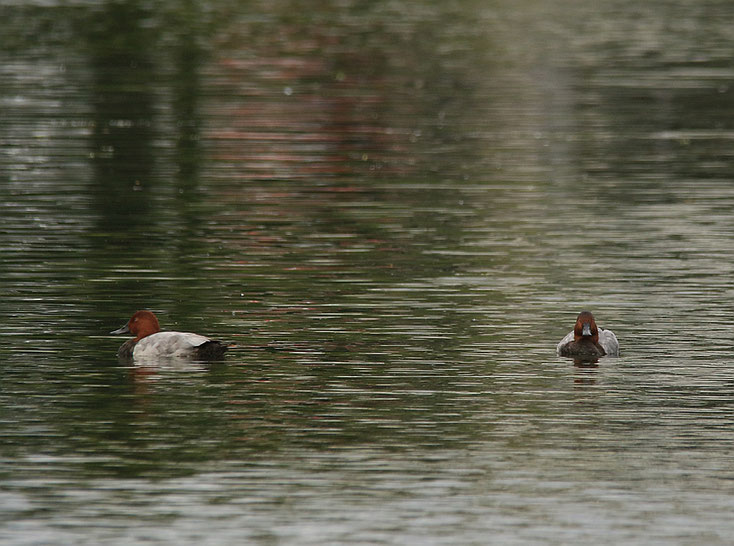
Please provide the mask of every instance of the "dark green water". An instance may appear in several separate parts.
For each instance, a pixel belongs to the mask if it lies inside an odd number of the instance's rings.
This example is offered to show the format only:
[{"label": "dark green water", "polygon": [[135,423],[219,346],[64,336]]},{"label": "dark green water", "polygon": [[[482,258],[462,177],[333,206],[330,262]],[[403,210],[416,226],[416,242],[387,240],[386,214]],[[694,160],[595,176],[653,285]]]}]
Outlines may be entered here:
[{"label": "dark green water", "polygon": [[[728,544],[732,535],[734,335],[734,62],[734,4],[719,1],[453,2],[5,2],[0,20],[0,540],[8,544],[229,544]],[[119,338],[106,335],[141,307],[156,311],[164,328],[197,332],[238,344],[220,365],[130,367],[116,361]],[[620,338],[623,357],[584,368],[555,356],[555,346],[584,307]]]}]

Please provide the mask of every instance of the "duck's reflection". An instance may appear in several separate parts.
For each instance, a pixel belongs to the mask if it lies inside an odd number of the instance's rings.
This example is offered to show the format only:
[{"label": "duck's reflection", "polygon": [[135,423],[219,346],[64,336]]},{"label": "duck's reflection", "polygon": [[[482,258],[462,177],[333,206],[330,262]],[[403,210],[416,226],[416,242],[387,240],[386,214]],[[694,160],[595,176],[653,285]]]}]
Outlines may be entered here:
[{"label": "duck's reflection", "polygon": [[596,372],[598,369],[599,358],[575,358],[573,359],[575,371],[573,382],[578,385],[595,385],[597,382],[597,377]]},{"label": "duck's reflection", "polygon": [[598,368],[599,358],[573,358],[574,366],[578,368]]}]

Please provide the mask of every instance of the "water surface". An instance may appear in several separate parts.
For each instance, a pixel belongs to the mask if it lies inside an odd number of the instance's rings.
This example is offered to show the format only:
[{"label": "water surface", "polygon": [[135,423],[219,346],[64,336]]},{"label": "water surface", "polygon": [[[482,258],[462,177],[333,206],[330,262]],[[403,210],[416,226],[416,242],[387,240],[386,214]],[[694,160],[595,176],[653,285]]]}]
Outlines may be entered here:
[{"label": "water surface", "polygon": [[[734,8],[727,2],[674,0],[649,6],[633,2],[461,2],[444,3],[324,2],[307,10],[291,2],[10,3],[4,10],[0,51],[0,223],[2,463],[0,537],[9,544],[67,543],[460,544],[726,544],[732,534],[732,367],[734,188],[732,184]],[[153,309],[165,328],[196,331],[236,344],[223,364],[129,367],[114,358],[121,340],[107,335],[139,308]],[[622,357],[583,367],[555,356],[554,347],[584,307],[620,337]]]}]

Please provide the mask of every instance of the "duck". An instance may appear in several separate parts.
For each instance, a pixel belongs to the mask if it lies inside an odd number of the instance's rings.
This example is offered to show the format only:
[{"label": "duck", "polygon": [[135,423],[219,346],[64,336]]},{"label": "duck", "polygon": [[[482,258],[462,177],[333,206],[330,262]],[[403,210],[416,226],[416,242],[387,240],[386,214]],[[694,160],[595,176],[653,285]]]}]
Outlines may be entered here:
[{"label": "duck", "polygon": [[619,357],[619,343],[615,334],[610,330],[597,327],[593,314],[589,311],[582,311],[578,316],[573,330],[564,337],[557,345],[557,355],[567,357],[596,359],[603,356]]},{"label": "duck", "polygon": [[118,358],[128,360],[150,360],[162,358],[167,358],[197,360],[221,360],[227,350],[227,345],[195,333],[171,331],[160,331],[159,321],[153,312],[145,310],[140,310],[135,312],[126,324],[110,333],[115,334],[121,334],[130,333],[137,337],[124,342],[117,352]]}]

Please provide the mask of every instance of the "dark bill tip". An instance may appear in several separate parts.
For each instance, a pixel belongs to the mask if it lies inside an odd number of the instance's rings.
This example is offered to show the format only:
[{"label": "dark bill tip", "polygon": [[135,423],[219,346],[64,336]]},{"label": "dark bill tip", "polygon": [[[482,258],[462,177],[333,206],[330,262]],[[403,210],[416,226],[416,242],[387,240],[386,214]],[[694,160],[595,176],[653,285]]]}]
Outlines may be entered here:
[{"label": "dark bill tip", "polygon": [[110,332],[110,334],[119,334],[128,333],[130,332],[129,328],[127,324],[125,324],[125,325],[116,330]]}]

